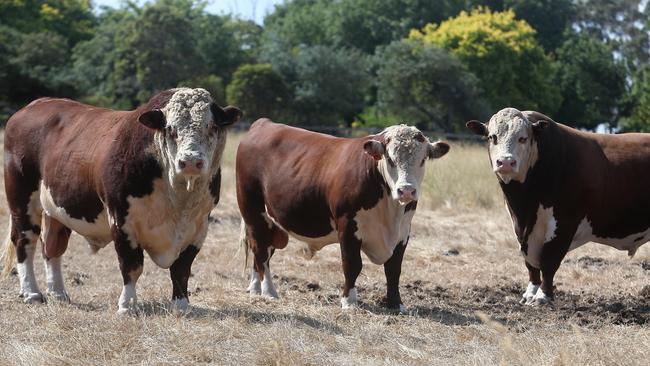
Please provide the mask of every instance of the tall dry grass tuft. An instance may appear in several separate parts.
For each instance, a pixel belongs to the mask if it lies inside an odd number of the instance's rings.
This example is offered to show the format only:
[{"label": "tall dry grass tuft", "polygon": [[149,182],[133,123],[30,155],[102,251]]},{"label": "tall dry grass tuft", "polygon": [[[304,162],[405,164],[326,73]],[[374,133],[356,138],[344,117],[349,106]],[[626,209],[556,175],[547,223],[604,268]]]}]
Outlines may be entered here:
[{"label": "tall dry grass tuft", "polygon": [[489,209],[502,206],[503,202],[501,193],[489,162],[487,149],[481,144],[452,143],[449,153],[441,158],[428,163],[425,178],[422,186],[423,196],[420,203],[425,208],[429,209],[446,208],[469,209],[476,208]]}]

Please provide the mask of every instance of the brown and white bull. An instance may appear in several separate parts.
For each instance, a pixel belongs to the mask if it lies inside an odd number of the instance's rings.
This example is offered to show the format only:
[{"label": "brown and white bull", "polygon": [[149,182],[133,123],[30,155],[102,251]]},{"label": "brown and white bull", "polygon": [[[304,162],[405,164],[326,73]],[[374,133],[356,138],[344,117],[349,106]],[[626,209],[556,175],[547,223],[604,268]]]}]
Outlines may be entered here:
[{"label": "brown and white bull", "polygon": [[357,305],[356,280],[362,268],[361,250],[374,264],[383,264],[387,281],[387,305],[404,311],[398,288],[403,256],[409,238],[411,222],[415,211],[427,160],[442,157],[450,148],[445,142],[432,143],[416,128],[403,125],[389,127],[377,135],[351,139],[334,137],[274,123],[264,118],[255,122],[240,143],[236,157],[237,198],[242,217],[242,241],[254,254],[254,264],[248,289],[251,294],[260,294],[273,298],[277,297],[269,267],[269,261],[275,250],[285,248],[289,235],[308,244],[313,252],[329,244],[340,243],[345,282],[341,304],[345,308]]},{"label": "brown and white bull", "polygon": [[68,300],[61,271],[61,258],[65,251],[72,230],[86,238],[94,252],[114,241],[123,280],[123,288],[118,304],[120,313],[126,312],[136,302],[136,282],[143,271],[144,250],[159,267],[169,268],[173,287],[173,306],[184,311],[188,305],[187,286],[191,265],[205,238],[208,226],[208,214],[219,200],[220,182],[220,162],[226,139],[227,127],[240,117],[241,112],[235,107],[222,108],[216,105],[205,89],[177,88],[161,92],[135,111],[118,111],[90,106],[66,99],[45,98],[36,100],[13,115],[7,123],[4,143],[4,174],[6,194],[11,214],[10,242],[5,245],[5,273],[13,266],[13,258],[17,257],[17,270],[20,282],[20,294],[27,303],[44,301],[33,271],[33,262],[38,238],[42,238],[45,261],[48,293],[59,299]]},{"label": "brown and white bull", "polygon": [[583,132],[555,122],[541,113],[530,111],[521,112],[513,108],[506,108],[493,115],[487,124],[476,121],[467,122],[467,127],[475,133],[487,138],[490,161],[504,195],[513,222],[514,230],[529,272],[529,283],[521,302],[531,305],[549,303],[553,298],[553,278],[567,252],[592,241],[626,251],[632,257],[637,249],[650,239],[650,134],[637,133],[610,135]]}]

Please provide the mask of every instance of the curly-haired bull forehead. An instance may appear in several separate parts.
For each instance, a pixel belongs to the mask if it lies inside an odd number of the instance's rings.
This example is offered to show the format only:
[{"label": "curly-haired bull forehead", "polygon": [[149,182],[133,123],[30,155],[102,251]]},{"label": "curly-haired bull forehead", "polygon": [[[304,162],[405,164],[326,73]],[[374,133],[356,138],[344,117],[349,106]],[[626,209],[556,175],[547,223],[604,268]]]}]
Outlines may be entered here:
[{"label": "curly-haired bull forehead", "polygon": [[514,108],[506,108],[501,110],[492,116],[488,124],[488,129],[490,134],[495,134],[498,136],[506,136],[510,134],[516,133],[522,129],[526,129],[531,127],[531,123],[522,113],[522,112]]},{"label": "curly-haired bull forehead", "polygon": [[210,115],[210,106],[212,99],[208,91],[200,88],[195,89],[185,88],[179,88],[174,94],[167,104],[163,109],[168,124],[180,129],[193,128],[198,128],[203,126],[206,122],[206,117]]},{"label": "curly-haired bull forehead", "polygon": [[427,140],[424,136],[421,131],[414,127],[402,124],[400,125],[391,126],[382,131],[380,135],[384,137],[389,150],[391,150],[395,153],[403,156],[408,159],[415,156],[424,147],[426,147]]}]

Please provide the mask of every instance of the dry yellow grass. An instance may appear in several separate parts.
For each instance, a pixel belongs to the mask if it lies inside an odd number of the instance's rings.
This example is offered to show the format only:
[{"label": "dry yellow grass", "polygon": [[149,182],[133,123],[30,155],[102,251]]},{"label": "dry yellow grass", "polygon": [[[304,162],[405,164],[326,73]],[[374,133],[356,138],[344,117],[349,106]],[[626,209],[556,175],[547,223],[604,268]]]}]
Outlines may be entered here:
[{"label": "dry yellow grass", "polygon": [[[426,191],[414,220],[413,233],[403,265],[402,294],[411,315],[395,315],[379,306],[385,290],[383,269],[366,261],[358,286],[362,306],[356,311],[341,311],[338,300],[343,279],[338,246],[329,246],[309,261],[300,255],[300,244],[292,240],[287,249],[276,252],[272,265],[281,299],[272,301],[246,295],[247,278],[241,271],[243,253],[238,253],[239,217],[234,192],[233,160],[237,137],[230,139],[224,162],[222,201],[212,214],[215,220],[203,249],[197,258],[190,283],[192,310],[186,317],[168,313],[171,286],[168,274],[146,258],[145,271],[138,284],[140,307],[138,316],[119,316],[115,313],[121,282],[115,253],[110,246],[93,256],[82,239],[74,234],[64,260],[64,273],[72,304],[24,305],[17,296],[18,281],[15,276],[0,283],[0,364],[81,364],[225,364],[288,365],[357,364],[372,365],[529,364],[562,365],[585,364],[646,364],[650,345],[650,332],[644,322],[650,319],[650,291],[641,291],[649,283],[650,273],[639,264],[650,259],[650,247],[642,247],[632,261],[624,253],[592,244],[571,252],[557,275],[558,295],[554,308],[529,308],[516,303],[528,279],[495,180],[489,171],[486,153],[481,147],[453,145],[450,155],[427,166]],[[6,225],[7,212],[5,204],[0,205],[1,224]],[[445,250],[458,249],[458,256],[444,256]],[[41,285],[44,281],[42,266],[37,266]]]}]

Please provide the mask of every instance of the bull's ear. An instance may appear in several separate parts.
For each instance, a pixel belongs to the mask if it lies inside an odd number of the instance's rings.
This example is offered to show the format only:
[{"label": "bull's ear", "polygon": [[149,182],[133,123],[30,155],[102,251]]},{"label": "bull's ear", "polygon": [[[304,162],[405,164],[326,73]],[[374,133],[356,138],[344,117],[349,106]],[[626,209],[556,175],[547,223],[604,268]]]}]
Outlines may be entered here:
[{"label": "bull's ear", "polygon": [[164,115],[162,111],[157,109],[155,109],[143,113],[138,117],[138,121],[142,124],[152,129],[157,130],[164,130],[166,124]]},{"label": "bull's ear", "polygon": [[481,136],[486,137],[488,136],[488,130],[487,126],[479,121],[475,120],[472,120],[466,123],[466,127],[473,132],[473,133]]},{"label": "bull's ear", "polygon": [[376,160],[381,160],[385,152],[385,148],[383,143],[379,141],[375,140],[369,140],[364,143],[363,147],[366,153],[373,157]]},{"label": "bull's ear", "polygon": [[447,143],[443,141],[439,141],[434,143],[430,143],[428,147],[428,158],[431,159],[436,159],[441,157],[448,153],[450,149],[450,145]]},{"label": "bull's ear", "polygon": [[232,106],[228,106],[224,108],[219,107],[216,103],[212,103],[210,106],[211,111],[213,115],[214,121],[217,126],[222,127],[230,125],[236,122],[241,118],[243,114],[239,108]]},{"label": "bull's ear", "polygon": [[538,134],[540,133],[549,126],[549,121],[542,119],[535,121],[532,125],[534,133]]}]

